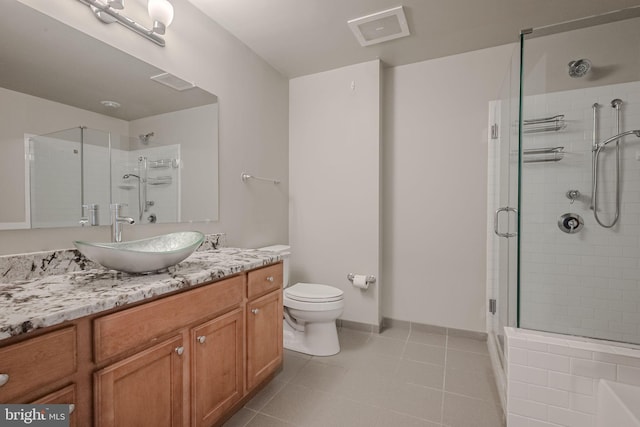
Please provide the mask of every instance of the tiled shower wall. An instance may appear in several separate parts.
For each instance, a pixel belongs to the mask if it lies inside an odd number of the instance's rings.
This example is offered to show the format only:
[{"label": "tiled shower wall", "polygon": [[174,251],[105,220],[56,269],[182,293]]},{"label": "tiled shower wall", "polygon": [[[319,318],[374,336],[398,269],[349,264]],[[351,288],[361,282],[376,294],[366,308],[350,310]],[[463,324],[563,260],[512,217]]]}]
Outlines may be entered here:
[{"label": "tiled shower wall", "polygon": [[631,345],[627,347],[613,346],[606,342],[599,343],[592,340],[511,328],[506,328],[508,386],[507,409],[507,426],[512,427],[592,427],[596,427],[598,383],[602,379],[640,386],[640,347]]},{"label": "tiled shower wall", "polygon": [[[521,197],[520,327],[629,342],[640,343],[640,159],[640,139],[630,136],[621,145],[623,159],[621,165],[621,209],[619,223],[609,230],[596,224],[591,205],[593,103],[599,103],[598,138],[599,142],[616,134],[615,117],[611,102],[615,98],[622,99],[622,130],[640,129],[640,83],[627,83],[615,85],[525,97],[523,117],[527,119],[563,114],[567,122],[566,128],[560,131],[524,135],[523,149],[565,146],[565,157],[557,162],[524,163],[522,170]],[[615,209],[615,144],[611,143],[601,157],[599,207],[600,217],[606,223],[611,223]],[[576,234],[565,234],[557,225],[559,216],[569,212],[579,214],[584,220],[584,228]],[[568,190],[578,190],[581,196],[573,203],[565,196]]]}]

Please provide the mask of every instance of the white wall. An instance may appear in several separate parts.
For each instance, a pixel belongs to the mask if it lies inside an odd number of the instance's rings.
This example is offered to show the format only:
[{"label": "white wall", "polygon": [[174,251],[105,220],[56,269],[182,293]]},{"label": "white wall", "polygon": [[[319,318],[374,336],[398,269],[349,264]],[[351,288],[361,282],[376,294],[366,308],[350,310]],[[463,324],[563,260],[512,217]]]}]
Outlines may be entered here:
[{"label": "white wall", "polygon": [[[290,113],[290,242],[292,249],[290,284],[302,281],[332,285],[344,290],[346,307],[342,319],[379,326],[379,289],[385,286],[379,276],[380,180],[380,64],[378,60],[293,79],[290,83],[289,109]],[[378,282],[366,291],[354,288],[346,278],[349,272],[377,276]]]},{"label": "white wall", "polygon": [[[71,1],[62,8],[57,2],[45,2],[38,0],[19,1],[158,67],[189,81],[218,96],[220,104],[219,131],[220,220],[215,223],[201,223],[174,225],[155,225],[125,228],[126,239],[183,229],[196,229],[206,232],[227,232],[229,245],[251,247],[277,242],[288,242],[288,214],[287,205],[288,183],[288,81],[232,35],[201,13],[185,0],[174,0],[175,18],[165,37],[168,46],[161,48],[127,29],[117,25],[105,25],[96,20],[86,6],[76,1]],[[74,229],[71,234],[68,229],[13,231],[0,231],[0,253],[13,253],[69,247],[73,239],[109,240],[109,229],[105,227],[91,227],[83,229]],[[279,186],[252,188],[241,182],[240,175],[244,170],[256,175],[275,176],[283,181]],[[133,0],[126,5],[132,17],[147,18],[144,14],[132,14],[144,9]]]},{"label": "white wall", "polygon": [[499,97],[500,86],[508,68],[513,46],[508,45],[387,69],[384,76],[383,169],[383,285],[382,292],[383,316],[391,318],[477,331],[486,331],[485,316],[487,309],[485,282],[486,262],[487,126],[488,102]]}]

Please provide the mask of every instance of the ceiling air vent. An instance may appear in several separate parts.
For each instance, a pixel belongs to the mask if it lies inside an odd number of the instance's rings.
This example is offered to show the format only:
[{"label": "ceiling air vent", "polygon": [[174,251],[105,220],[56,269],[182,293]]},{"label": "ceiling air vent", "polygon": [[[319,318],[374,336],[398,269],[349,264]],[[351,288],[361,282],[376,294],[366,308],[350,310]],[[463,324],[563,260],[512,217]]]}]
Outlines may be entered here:
[{"label": "ceiling air vent", "polygon": [[174,89],[178,91],[183,91],[195,87],[193,83],[181,79],[176,76],[169,73],[163,73],[158,75],[152,76],[149,78],[157,82],[165,85]]},{"label": "ceiling air vent", "polygon": [[374,44],[380,43],[402,37],[409,36],[410,34],[406,18],[402,6],[399,6],[394,8],[347,21],[349,26],[362,46],[368,46]]}]

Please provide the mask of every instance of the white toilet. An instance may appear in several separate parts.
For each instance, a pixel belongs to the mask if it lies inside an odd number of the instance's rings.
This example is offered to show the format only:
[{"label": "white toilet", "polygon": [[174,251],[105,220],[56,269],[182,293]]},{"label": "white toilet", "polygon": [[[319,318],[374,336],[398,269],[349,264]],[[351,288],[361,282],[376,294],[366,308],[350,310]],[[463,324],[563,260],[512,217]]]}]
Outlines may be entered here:
[{"label": "white toilet", "polygon": [[284,284],[283,296],[284,314],[283,328],[284,348],[291,350],[315,356],[328,356],[337,354],[340,350],[336,326],[336,319],[343,313],[344,307],[343,291],[332,286],[310,283],[299,283],[289,286],[289,262],[288,258],[290,247],[286,245],[275,245],[263,248],[259,250],[274,251],[283,256]]}]

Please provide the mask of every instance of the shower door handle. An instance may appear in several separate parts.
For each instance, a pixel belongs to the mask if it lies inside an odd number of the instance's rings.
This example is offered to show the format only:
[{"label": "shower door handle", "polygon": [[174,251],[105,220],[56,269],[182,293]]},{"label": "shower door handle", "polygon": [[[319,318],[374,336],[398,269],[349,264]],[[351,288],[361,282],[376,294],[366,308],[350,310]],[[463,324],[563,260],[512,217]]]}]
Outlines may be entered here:
[{"label": "shower door handle", "polygon": [[517,232],[513,233],[503,233],[499,232],[498,227],[499,229],[499,216],[500,212],[513,212],[517,214],[517,209],[509,207],[503,207],[496,210],[494,216],[494,232],[497,236],[502,237],[508,238],[512,237],[517,236]]}]

